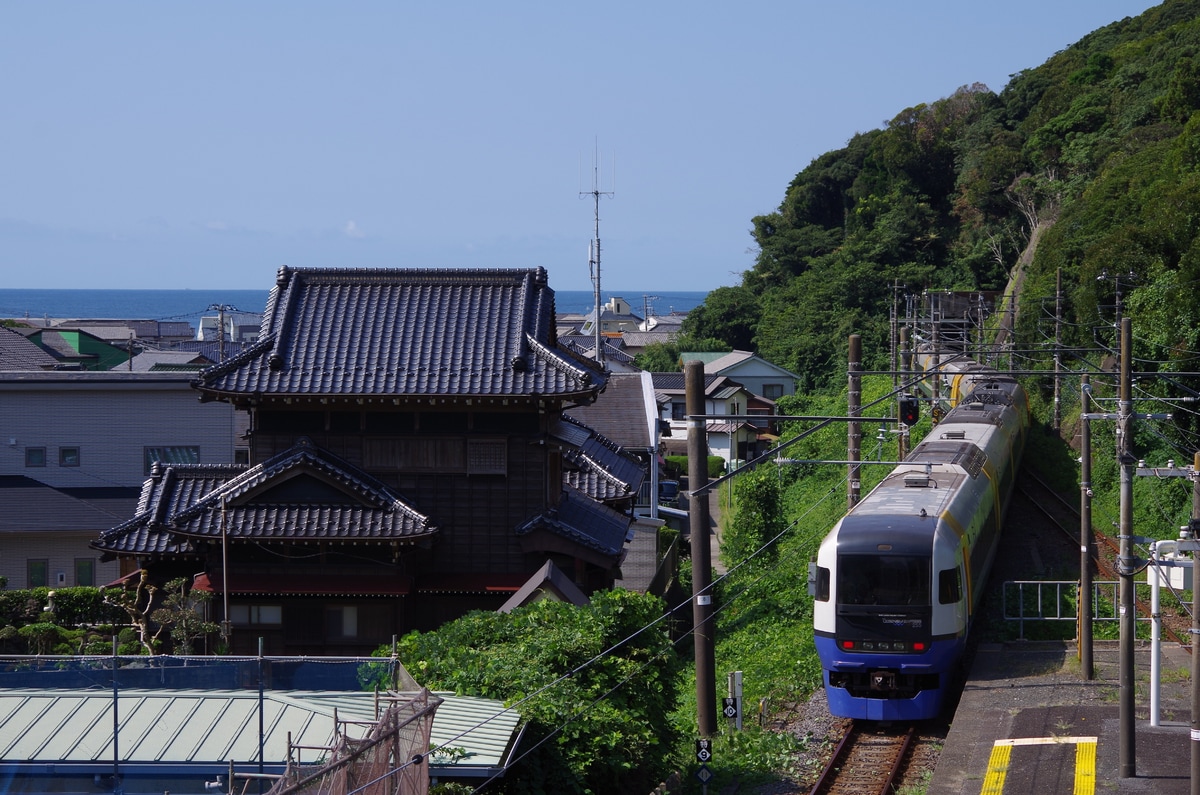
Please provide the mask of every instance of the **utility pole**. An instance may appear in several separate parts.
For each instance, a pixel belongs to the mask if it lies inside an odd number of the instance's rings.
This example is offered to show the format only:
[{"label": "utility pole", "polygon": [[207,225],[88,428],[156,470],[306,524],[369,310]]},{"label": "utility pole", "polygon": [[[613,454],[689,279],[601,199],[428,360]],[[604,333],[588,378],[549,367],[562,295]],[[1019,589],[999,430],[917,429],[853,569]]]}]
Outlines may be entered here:
[{"label": "utility pole", "polygon": [[1081,377],[1081,464],[1080,487],[1080,538],[1079,653],[1084,680],[1094,679],[1092,608],[1093,586],[1091,568],[1092,529],[1091,524],[1091,438],[1089,413],[1091,389],[1088,376],[1085,372]]},{"label": "utility pole", "polygon": [[218,362],[222,364],[225,360],[225,342],[226,338],[225,329],[225,312],[230,311],[238,311],[234,306],[226,304],[211,304],[208,308],[209,311],[218,310],[218,328],[217,332],[218,350]]},{"label": "utility pole", "polygon": [[614,191],[605,192],[600,190],[600,178],[597,152],[593,158],[592,190],[585,192],[581,191],[580,196],[591,196],[594,201],[594,222],[595,230],[594,237],[589,243],[589,269],[594,291],[594,303],[595,321],[594,325],[595,361],[603,366],[604,360],[601,315],[601,279],[600,258],[601,252],[599,228],[599,204],[601,196],[614,196]]},{"label": "utility pole", "polygon": [[[1200,647],[1200,600],[1197,596],[1197,563],[1200,553],[1193,552],[1193,580],[1192,621],[1190,642],[1191,660],[1191,673],[1190,778],[1190,795],[1200,795]],[[1200,452],[1195,452],[1192,471],[1193,488],[1192,511],[1192,528],[1200,526]],[[1194,541],[1195,535],[1193,530],[1192,535]]]},{"label": "utility pole", "polygon": [[852,418],[848,424],[848,459],[850,463],[848,469],[847,494],[847,510],[851,509],[859,502],[861,490],[861,468],[859,464],[861,460],[861,423],[857,418],[861,416],[861,381],[862,357],[861,336],[853,333],[849,338],[849,352],[848,416]]},{"label": "utility pole", "polygon": [[1062,308],[1062,280],[1061,267],[1056,272],[1055,336],[1054,357],[1054,366],[1055,370],[1053,400],[1053,418],[1052,427],[1057,432],[1061,427],[1061,330]]},{"label": "utility pole", "polygon": [[1132,413],[1131,344],[1131,321],[1122,317],[1119,328],[1120,374],[1117,426],[1117,456],[1120,469],[1119,492],[1119,521],[1120,555],[1118,568],[1119,580],[1119,625],[1120,629],[1119,676],[1119,765],[1121,778],[1136,777],[1134,720],[1135,698],[1135,680],[1134,653],[1136,612],[1133,575],[1135,568],[1132,552],[1132,488],[1135,460],[1131,452]]},{"label": "utility pole", "polygon": [[[906,383],[910,378],[911,362],[912,357],[909,342],[909,330],[906,325],[899,329],[900,338],[901,376]],[[902,428],[898,436],[898,460],[904,460],[907,455],[909,443],[908,429]]]},{"label": "utility pole", "polygon": [[687,446],[690,496],[688,505],[693,579],[693,611],[698,731],[705,738],[717,733],[715,665],[715,642],[712,617],[711,574],[711,542],[709,536],[708,488],[704,379],[704,369],[702,361],[692,360],[684,364],[685,398],[688,417]]},{"label": "utility pole", "polygon": [[643,295],[643,331],[651,331],[650,323],[653,306],[652,301],[659,300],[659,296],[653,295]]}]

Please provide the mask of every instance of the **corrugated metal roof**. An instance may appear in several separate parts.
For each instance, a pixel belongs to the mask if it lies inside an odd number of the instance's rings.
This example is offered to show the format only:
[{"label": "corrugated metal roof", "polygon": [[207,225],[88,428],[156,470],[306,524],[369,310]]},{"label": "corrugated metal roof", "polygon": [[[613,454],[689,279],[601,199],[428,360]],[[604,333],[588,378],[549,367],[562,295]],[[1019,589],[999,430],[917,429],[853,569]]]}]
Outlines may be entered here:
[{"label": "corrugated metal roof", "polygon": [[281,268],[269,300],[260,342],[234,359],[203,371],[196,387],[215,396],[259,398],[275,396],[424,396],[569,397],[590,395],[603,388],[605,375],[597,365],[558,346],[554,324],[554,296],[543,269],[296,269]]},{"label": "corrugated metal roof", "polygon": [[[258,762],[259,695],[255,690],[215,691],[119,689],[117,703],[119,726],[117,748],[122,765],[187,765]],[[111,764],[113,760],[113,692],[105,690],[13,690],[0,691],[0,764]],[[264,691],[263,700],[263,750],[265,764],[280,765],[286,760],[289,734],[293,745],[328,746],[333,738],[335,709],[339,720],[355,722],[344,729],[353,737],[363,737],[376,714],[375,694],[365,692]],[[445,700],[436,711],[431,736],[432,745],[461,749],[466,753],[452,766],[435,754],[430,760],[432,766],[498,768],[506,764],[520,717],[500,701],[438,693]]]}]

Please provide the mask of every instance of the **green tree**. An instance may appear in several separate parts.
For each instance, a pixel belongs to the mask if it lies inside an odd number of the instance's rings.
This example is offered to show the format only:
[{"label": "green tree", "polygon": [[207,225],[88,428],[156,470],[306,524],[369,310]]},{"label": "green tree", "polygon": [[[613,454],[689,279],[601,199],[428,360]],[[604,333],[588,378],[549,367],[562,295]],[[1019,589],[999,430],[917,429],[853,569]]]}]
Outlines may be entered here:
[{"label": "green tree", "polygon": [[736,512],[722,539],[721,550],[722,561],[729,569],[753,558],[752,566],[756,568],[771,565],[777,558],[777,546],[770,543],[786,526],[779,478],[770,465],[763,465],[740,475],[734,481]]},{"label": "green tree", "polygon": [[[666,717],[676,706],[675,678],[680,665],[662,620],[664,605],[657,597],[620,590],[596,593],[584,608],[546,599],[508,613],[473,612],[432,632],[407,634],[398,645],[401,662],[423,686],[515,703],[526,726],[524,748],[535,749],[497,784],[499,793],[567,793],[648,792],[668,774],[678,737]],[[375,652],[382,656],[391,655],[390,645]]]}]

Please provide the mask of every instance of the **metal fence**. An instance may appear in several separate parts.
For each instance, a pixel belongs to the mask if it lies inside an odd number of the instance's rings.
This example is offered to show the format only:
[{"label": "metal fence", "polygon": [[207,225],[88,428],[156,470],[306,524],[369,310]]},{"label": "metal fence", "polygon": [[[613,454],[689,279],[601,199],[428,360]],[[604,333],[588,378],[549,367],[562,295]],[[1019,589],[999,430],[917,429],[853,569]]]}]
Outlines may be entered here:
[{"label": "metal fence", "polygon": [[[1005,581],[1002,587],[1003,618],[1018,623],[1020,640],[1025,640],[1025,626],[1026,622],[1065,621],[1078,622],[1079,581]],[[1093,583],[1092,622],[1117,622],[1119,615],[1119,581],[1099,581]]]}]

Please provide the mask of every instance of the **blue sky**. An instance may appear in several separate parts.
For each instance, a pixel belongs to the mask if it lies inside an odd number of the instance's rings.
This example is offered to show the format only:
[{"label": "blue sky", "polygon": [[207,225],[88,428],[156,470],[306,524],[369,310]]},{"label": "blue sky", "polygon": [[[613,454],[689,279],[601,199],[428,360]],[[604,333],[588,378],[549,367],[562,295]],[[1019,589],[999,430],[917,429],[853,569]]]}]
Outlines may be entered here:
[{"label": "blue sky", "polygon": [[776,209],[790,180],[820,154],[841,147],[857,132],[878,128],[906,107],[947,96],[960,86],[981,81],[997,92],[1020,69],[1036,67],[1092,30],[1155,5],[1147,0],[1009,0],[1003,3],[874,0],[525,2],[54,2],[16,0],[0,4],[0,151],[0,257],[5,288],[269,288],[279,265],[311,267],[546,267],[556,290],[591,289],[587,249],[594,229],[593,176],[599,170],[600,209],[602,287],[700,291],[737,283],[754,261],[751,218]]}]

